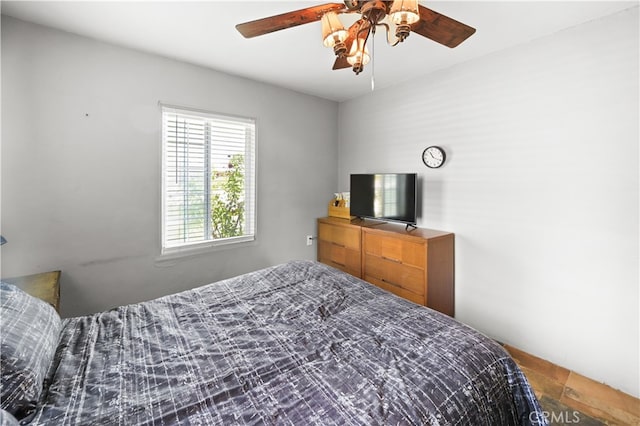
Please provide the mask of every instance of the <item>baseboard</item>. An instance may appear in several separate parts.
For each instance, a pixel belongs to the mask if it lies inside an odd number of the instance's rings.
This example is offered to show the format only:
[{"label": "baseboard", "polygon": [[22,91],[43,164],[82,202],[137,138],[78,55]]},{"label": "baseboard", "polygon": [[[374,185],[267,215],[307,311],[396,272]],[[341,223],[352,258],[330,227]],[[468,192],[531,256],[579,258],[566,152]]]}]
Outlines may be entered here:
[{"label": "baseboard", "polygon": [[532,386],[539,399],[546,397],[558,401],[565,406],[582,412],[609,425],[640,425],[640,399],[637,398],[594,380],[505,344],[505,348],[519,365]]}]

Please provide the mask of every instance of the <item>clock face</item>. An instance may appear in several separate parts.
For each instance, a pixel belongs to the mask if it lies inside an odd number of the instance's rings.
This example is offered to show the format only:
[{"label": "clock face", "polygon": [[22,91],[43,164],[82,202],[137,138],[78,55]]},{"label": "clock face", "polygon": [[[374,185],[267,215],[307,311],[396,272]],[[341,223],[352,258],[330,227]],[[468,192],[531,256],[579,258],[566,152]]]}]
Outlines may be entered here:
[{"label": "clock face", "polygon": [[438,168],[442,166],[444,162],[446,157],[444,152],[441,147],[432,146],[425,149],[422,156],[423,161],[426,166],[432,168]]}]

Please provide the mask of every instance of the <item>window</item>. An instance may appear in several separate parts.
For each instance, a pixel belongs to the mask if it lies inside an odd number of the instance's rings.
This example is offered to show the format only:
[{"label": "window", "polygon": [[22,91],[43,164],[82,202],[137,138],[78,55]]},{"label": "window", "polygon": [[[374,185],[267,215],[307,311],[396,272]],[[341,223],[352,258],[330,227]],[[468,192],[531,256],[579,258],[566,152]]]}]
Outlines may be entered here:
[{"label": "window", "polygon": [[162,189],[162,252],[166,253],[188,247],[193,248],[254,240],[255,230],[255,119],[225,116],[199,111],[182,109],[164,105],[162,109],[163,184]]}]

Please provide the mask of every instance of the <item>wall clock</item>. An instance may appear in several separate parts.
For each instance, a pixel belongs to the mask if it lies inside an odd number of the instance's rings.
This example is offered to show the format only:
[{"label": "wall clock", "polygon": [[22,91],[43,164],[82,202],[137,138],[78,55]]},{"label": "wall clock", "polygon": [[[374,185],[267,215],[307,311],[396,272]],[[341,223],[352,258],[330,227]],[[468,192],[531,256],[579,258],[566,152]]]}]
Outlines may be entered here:
[{"label": "wall clock", "polygon": [[446,154],[442,148],[437,146],[430,146],[424,150],[422,155],[422,159],[425,165],[430,168],[437,168],[441,167],[444,163],[446,158]]}]

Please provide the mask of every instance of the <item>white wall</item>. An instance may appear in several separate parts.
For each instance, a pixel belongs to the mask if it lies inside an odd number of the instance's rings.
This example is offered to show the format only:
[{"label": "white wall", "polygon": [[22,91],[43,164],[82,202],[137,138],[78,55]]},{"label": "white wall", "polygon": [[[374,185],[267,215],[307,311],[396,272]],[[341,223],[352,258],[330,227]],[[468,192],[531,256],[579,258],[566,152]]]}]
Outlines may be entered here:
[{"label": "white wall", "polygon": [[[326,203],[337,186],[337,103],[148,54],[122,48],[2,16],[2,233],[10,242],[2,247],[2,277],[62,268],[62,315],[73,316],[159,296],[296,258],[315,259],[315,247],[306,247],[305,235],[315,233],[315,218],[326,214]],[[258,231],[256,244],[165,263],[155,262],[160,250],[160,120],[159,101],[257,119]]]},{"label": "white wall", "polygon": [[[349,172],[418,171],[423,179],[421,226],[456,232],[456,317],[501,340],[638,396],[639,322],[638,207],[638,8],[489,56],[339,105],[321,99],[2,17],[2,233],[10,242],[2,247],[2,277],[62,268],[62,315],[78,315],[177,291],[293,258],[315,258],[315,247],[304,246],[304,235],[314,232],[316,217],[326,214],[326,199],[337,190],[347,190]],[[256,244],[159,265],[159,194],[160,148],[158,100],[258,118],[258,239]],[[446,148],[448,163],[440,170],[427,170],[419,159],[424,147],[434,144]]]},{"label": "white wall", "polygon": [[[456,317],[497,339],[638,396],[639,324],[639,213],[638,7],[615,15],[594,21],[388,89],[340,105],[339,190],[348,190],[350,173],[419,171],[422,181],[422,216],[419,226],[456,232]],[[447,151],[447,162],[442,169],[428,170],[421,162],[421,152],[429,145],[440,145]]]}]

